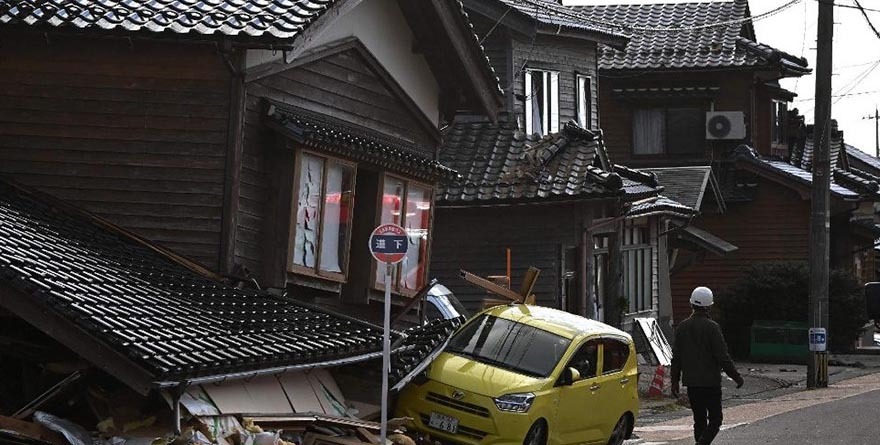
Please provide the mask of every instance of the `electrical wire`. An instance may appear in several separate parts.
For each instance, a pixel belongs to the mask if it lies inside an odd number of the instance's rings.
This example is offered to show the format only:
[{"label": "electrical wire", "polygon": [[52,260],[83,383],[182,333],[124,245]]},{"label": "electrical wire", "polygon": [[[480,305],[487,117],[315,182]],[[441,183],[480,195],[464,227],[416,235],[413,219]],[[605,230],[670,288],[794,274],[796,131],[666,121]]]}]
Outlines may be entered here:
[{"label": "electrical wire", "polygon": [[[865,95],[876,94],[880,93],[880,90],[875,90],[871,91],[867,91],[855,93],[843,94],[832,95],[831,98],[844,98],[848,97]],[[814,101],[816,98],[808,98],[804,99],[796,99],[792,102],[805,102]]]},{"label": "electrical wire", "polygon": [[[807,9],[808,4],[804,1],[804,20],[802,38],[802,44],[800,56],[803,60],[806,47],[806,37],[808,25],[808,13]],[[794,91],[798,91],[799,83],[802,77],[798,76],[795,81],[795,86]]]},{"label": "electrical wire", "polygon": [[[860,9],[865,11],[876,12],[880,12],[880,9],[865,8],[860,6],[841,4],[835,4],[834,6],[836,7],[854,9]],[[819,2],[822,0],[813,0]]]},{"label": "electrical wire", "polygon": [[[573,10],[570,12],[558,9],[553,11],[547,11],[550,16],[563,17],[576,20],[585,23],[593,23],[612,28],[630,32],[653,33],[677,33],[682,32],[695,31],[759,21],[777,15],[804,0],[790,0],[789,2],[771,10],[757,15],[735,19],[703,24],[687,27],[649,27],[637,26],[601,20],[596,19],[585,14],[580,14]],[[537,8],[539,0],[512,0],[516,3],[523,5],[531,5]]]},{"label": "electrical wire", "polygon": [[860,10],[864,18],[877,38],[880,39],[880,33],[874,25],[867,14],[866,10],[862,6],[859,0],[853,0],[858,9]]}]

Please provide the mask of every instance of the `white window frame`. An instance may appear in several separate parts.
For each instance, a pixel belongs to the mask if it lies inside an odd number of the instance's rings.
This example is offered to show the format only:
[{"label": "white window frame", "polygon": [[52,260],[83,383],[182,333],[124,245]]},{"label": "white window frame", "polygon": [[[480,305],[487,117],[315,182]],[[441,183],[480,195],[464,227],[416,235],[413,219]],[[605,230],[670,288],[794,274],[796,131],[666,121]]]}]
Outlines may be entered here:
[{"label": "white window frame", "polygon": [[[357,164],[352,162],[324,154],[307,150],[297,150],[295,165],[295,171],[293,177],[291,203],[291,218],[288,235],[287,272],[343,283],[347,282],[350,256],[350,246],[352,235],[353,217],[357,171]],[[349,168],[352,175],[350,209],[346,217],[347,232],[343,250],[346,254],[342,260],[343,271],[339,272],[327,271],[321,268],[321,255],[324,248],[322,234],[325,229],[324,224],[326,215],[324,202],[327,196],[327,172],[330,164],[335,164]],[[322,202],[319,212],[318,223],[319,231],[315,265],[310,267],[296,264],[294,260],[295,244],[297,233],[297,221],[296,216],[298,211],[301,175],[304,156],[309,156],[320,159],[324,162],[320,195]]]},{"label": "white window frame", "polygon": [[593,101],[592,77],[587,75],[576,74],[577,110],[578,123],[585,129],[592,129],[592,123]]},{"label": "white window frame", "polygon": [[[525,90],[525,132],[530,135],[535,133],[542,135],[559,132],[559,72],[555,71],[532,69],[526,69],[524,78]],[[535,76],[540,76],[542,84],[544,85],[544,94],[538,99],[544,106],[544,110],[550,111],[541,114],[541,132],[535,131],[534,125],[532,93],[532,81]]]},{"label": "white window frame", "polygon": [[[428,221],[426,246],[427,252],[421,278],[424,283],[428,282],[432,242],[431,236],[434,222],[434,211],[433,206],[436,190],[429,184],[388,173],[384,173],[379,182],[379,195],[377,199],[378,212],[376,224],[381,224],[381,214],[386,181],[390,179],[400,181],[405,185],[401,195],[403,199],[400,226],[407,228],[406,220],[409,215],[406,214],[406,202],[410,187],[417,187],[430,191],[430,198],[431,208]],[[404,271],[404,261],[393,266],[392,281],[393,279],[392,290],[395,294],[411,297],[415,295],[419,289],[408,289],[403,286],[401,276]],[[371,261],[372,265],[371,279],[372,289],[384,292],[386,283],[379,283],[380,270],[376,261]]]}]

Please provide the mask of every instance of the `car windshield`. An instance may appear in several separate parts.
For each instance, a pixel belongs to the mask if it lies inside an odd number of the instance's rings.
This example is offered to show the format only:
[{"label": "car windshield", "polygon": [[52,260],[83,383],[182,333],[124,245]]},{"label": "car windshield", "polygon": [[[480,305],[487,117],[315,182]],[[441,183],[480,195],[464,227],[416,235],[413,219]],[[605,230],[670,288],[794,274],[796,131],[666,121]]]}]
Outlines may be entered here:
[{"label": "car windshield", "polygon": [[446,351],[463,356],[494,366],[535,377],[548,377],[570,345],[570,340],[534,327],[488,315],[483,315],[464,326],[451,340]]}]

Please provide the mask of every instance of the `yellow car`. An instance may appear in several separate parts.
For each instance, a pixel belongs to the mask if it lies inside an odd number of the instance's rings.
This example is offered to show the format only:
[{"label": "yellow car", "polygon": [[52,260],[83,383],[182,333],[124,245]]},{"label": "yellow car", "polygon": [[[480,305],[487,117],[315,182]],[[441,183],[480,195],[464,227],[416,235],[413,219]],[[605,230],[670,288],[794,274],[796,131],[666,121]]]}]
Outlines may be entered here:
[{"label": "yellow car", "polygon": [[554,309],[527,305],[511,305],[492,308],[478,314],[456,332],[445,349],[426,370],[407,385],[398,398],[397,415],[412,417],[417,428],[441,440],[464,444],[520,444],[529,445],[606,444],[619,445],[630,436],[638,411],[638,375],[635,350],[629,334],[599,322]]}]

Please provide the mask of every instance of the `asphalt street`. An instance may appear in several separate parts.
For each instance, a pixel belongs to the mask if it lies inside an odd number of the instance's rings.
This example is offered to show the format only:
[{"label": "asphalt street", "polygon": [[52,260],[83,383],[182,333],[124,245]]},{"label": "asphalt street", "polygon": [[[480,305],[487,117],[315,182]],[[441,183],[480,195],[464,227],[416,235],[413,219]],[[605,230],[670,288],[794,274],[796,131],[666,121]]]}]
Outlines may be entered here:
[{"label": "asphalt street", "polygon": [[[880,443],[880,422],[877,422],[877,413],[880,406],[880,390],[866,393],[789,412],[723,431],[713,443],[719,445],[766,444],[821,444],[826,445],[843,444],[852,445]],[[683,440],[670,443],[675,444],[692,444],[693,441]]]},{"label": "asphalt street", "polygon": [[[772,443],[781,444],[867,444],[880,443],[880,422],[876,422],[877,407],[880,407],[880,374],[873,368],[862,372],[840,372],[838,376],[851,378],[833,379],[830,388],[811,391],[796,387],[790,387],[754,396],[725,399],[724,424],[716,444],[732,444]],[[669,417],[665,415],[649,414],[647,419],[640,418],[636,425],[634,438],[628,444],[656,445],[663,444],[692,444],[692,422],[689,409],[675,409]],[[764,399],[759,396],[773,393],[772,397]]]}]

